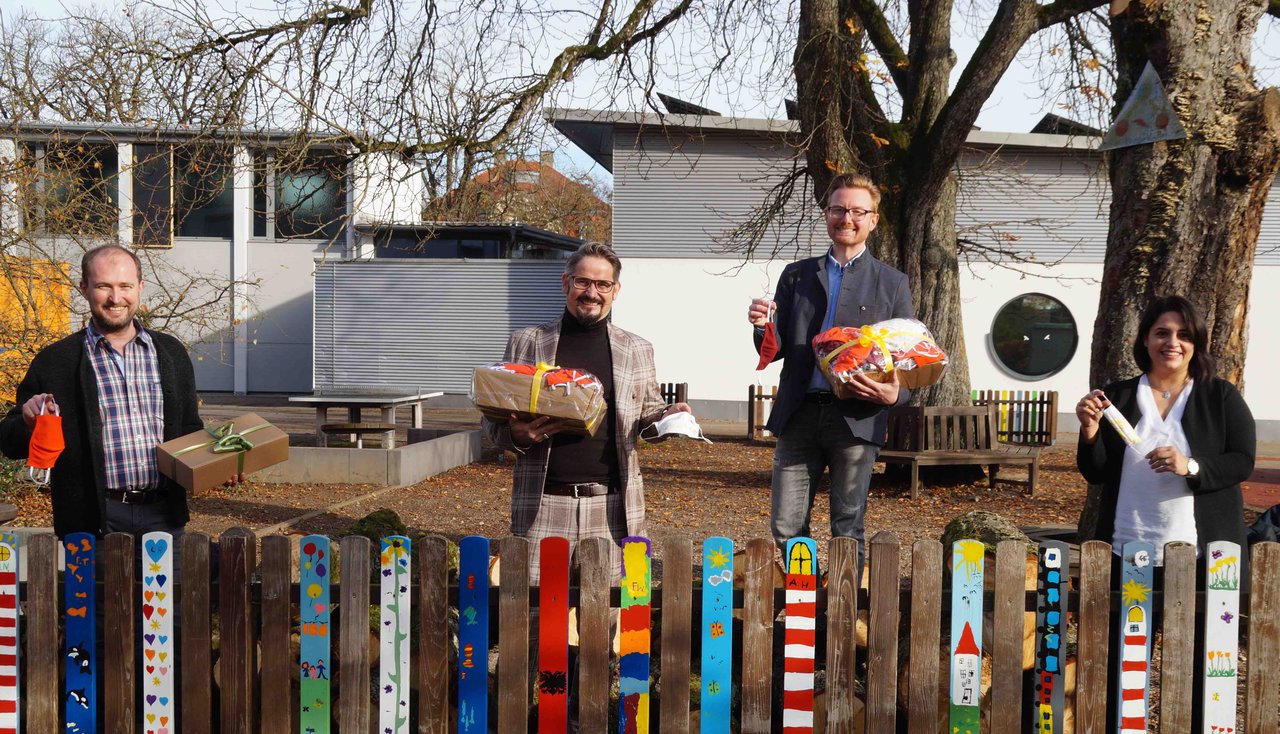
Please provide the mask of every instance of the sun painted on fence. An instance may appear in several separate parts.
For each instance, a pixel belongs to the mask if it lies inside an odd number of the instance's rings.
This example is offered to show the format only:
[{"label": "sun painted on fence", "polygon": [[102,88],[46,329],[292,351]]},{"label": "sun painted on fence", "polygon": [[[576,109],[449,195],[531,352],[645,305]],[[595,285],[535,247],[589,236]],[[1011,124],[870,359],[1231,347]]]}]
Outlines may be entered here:
[{"label": "sun painted on fence", "polygon": [[1205,594],[1203,692],[1203,731],[1227,732],[1235,728],[1237,721],[1237,681],[1240,599],[1240,545],[1226,541],[1211,541],[1206,548],[1207,590]]},{"label": "sun painted on fence", "polygon": [[568,653],[570,544],[567,538],[550,537],[540,540],[539,563],[539,640],[537,685],[538,705],[538,731],[542,734],[566,734],[568,723],[568,694],[569,682]]},{"label": "sun painted on fence", "polygon": [[488,701],[489,593],[488,567],[490,558],[490,544],[487,538],[480,536],[467,536],[460,541],[459,580],[458,685],[457,730],[465,734],[477,734],[487,732]]},{"label": "sun painted on fence", "polygon": [[410,605],[411,540],[403,536],[390,536],[381,539],[380,568],[380,652],[379,731],[383,734],[401,734],[408,731],[409,721]]},{"label": "sun painted on fence", "polygon": [[97,676],[95,614],[95,540],[93,535],[86,533],[70,533],[65,538],[64,610],[65,614],[64,659],[65,663],[64,692],[64,710],[67,734],[82,734],[96,731],[97,691]]},{"label": "sun painted on fence", "polygon": [[958,540],[952,545],[952,582],[950,696],[949,714],[950,730],[954,734],[978,734],[980,717],[981,667],[981,647],[983,602],[982,595],[984,572],[985,550],[983,543],[973,540]]},{"label": "sun painted on fence", "polygon": [[20,675],[20,652],[18,619],[19,601],[19,539],[14,533],[0,533],[0,734],[16,734],[21,730],[19,685]]},{"label": "sun painted on fence", "polygon": [[729,734],[731,722],[731,695],[733,660],[732,634],[733,624],[733,541],[724,537],[711,537],[704,540],[702,563],[702,617],[700,734]]},{"label": "sun painted on fence", "polygon": [[1141,541],[1132,541],[1124,544],[1121,556],[1121,622],[1115,642],[1120,651],[1120,669],[1115,675],[1114,689],[1119,703],[1117,707],[1117,730],[1122,734],[1135,734],[1146,732],[1148,728],[1148,693],[1152,637],[1152,598],[1154,545]]},{"label": "sun painted on fence", "polygon": [[651,553],[648,539],[640,537],[626,537],[622,542],[621,604],[619,623],[619,734],[644,734],[649,731],[649,697],[651,602]]},{"label": "sun painted on fence", "polygon": [[783,682],[783,734],[809,734],[813,733],[814,683],[816,631],[817,547],[814,540],[807,538],[794,538],[787,541],[784,553],[786,562]]},{"label": "sun painted on fence", "polygon": [[144,535],[142,540],[143,556],[142,614],[143,714],[146,732],[158,732],[176,729],[174,691],[177,666],[173,633],[173,612],[175,600],[173,589],[173,543],[169,532],[152,532]]},{"label": "sun painted on fence", "polygon": [[1037,571],[1036,644],[1035,679],[1033,708],[1035,717],[1035,731],[1041,734],[1056,734],[1063,731],[1065,654],[1067,595],[1067,580],[1069,569],[1069,549],[1065,543],[1047,540],[1039,546]]},{"label": "sun painted on fence", "polygon": [[330,614],[330,541],[326,536],[311,535],[301,538],[299,564],[299,617],[300,633],[299,656],[299,725],[301,734],[329,734],[331,721],[329,672],[331,659]]}]

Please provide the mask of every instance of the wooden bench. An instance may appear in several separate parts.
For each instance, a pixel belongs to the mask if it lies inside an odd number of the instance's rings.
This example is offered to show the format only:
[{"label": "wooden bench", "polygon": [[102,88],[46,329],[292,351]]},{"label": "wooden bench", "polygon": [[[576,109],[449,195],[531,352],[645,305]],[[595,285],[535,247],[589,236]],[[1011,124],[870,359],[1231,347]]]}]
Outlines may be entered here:
[{"label": "wooden bench", "polygon": [[660,391],[663,400],[668,406],[679,402],[687,402],[688,398],[688,383],[660,383]]},{"label": "wooden bench", "polygon": [[972,390],[971,397],[974,405],[994,405],[996,409],[996,436],[999,441],[1025,445],[1052,446],[1056,439],[1058,411],[1058,395],[1056,391],[1022,391]]},{"label": "wooden bench", "polygon": [[765,401],[776,402],[777,386],[770,387],[767,392],[763,385],[749,385],[747,435],[749,440],[762,440],[765,436],[766,431],[765,427],[766,421]]},{"label": "wooden bench", "polygon": [[997,439],[998,414],[996,405],[956,407],[903,407],[890,411],[888,437],[885,449],[880,452],[878,459],[887,463],[909,464],[911,468],[910,492],[913,499],[919,496],[919,467],[946,465],[988,465],[990,487],[995,487],[1000,465],[1020,465],[1028,467],[1029,476],[1026,482],[1007,481],[1025,485],[1034,497],[1038,470],[1040,446],[1012,444]]},{"label": "wooden bench", "polygon": [[384,449],[395,449],[395,433],[397,427],[393,424],[348,422],[340,423],[323,424],[320,429],[325,440],[321,445],[327,445],[327,438],[331,435],[349,435],[355,443],[357,448],[363,448],[363,439],[366,434],[381,434],[381,444]]}]

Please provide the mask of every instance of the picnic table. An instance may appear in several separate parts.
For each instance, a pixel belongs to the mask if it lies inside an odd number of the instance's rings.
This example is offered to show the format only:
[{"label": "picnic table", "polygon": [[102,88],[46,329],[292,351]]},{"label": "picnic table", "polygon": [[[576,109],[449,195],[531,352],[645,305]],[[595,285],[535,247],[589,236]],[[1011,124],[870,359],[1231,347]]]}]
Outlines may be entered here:
[{"label": "picnic table", "polygon": [[[419,391],[412,393],[388,394],[354,393],[318,393],[313,395],[289,396],[289,403],[312,405],[316,411],[315,423],[318,445],[325,446],[327,433],[346,433],[374,432],[382,434],[382,448],[394,448],[397,408],[410,407],[412,411],[412,428],[423,428],[423,407],[428,400],[443,395],[442,391],[426,392]],[[326,426],[330,426],[327,419],[328,409],[335,408],[347,408],[348,424],[338,424],[331,430],[326,431]],[[380,410],[381,424],[362,424],[362,411],[367,408]],[[349,430],[344,430],[339,426],[347,426]]]}]

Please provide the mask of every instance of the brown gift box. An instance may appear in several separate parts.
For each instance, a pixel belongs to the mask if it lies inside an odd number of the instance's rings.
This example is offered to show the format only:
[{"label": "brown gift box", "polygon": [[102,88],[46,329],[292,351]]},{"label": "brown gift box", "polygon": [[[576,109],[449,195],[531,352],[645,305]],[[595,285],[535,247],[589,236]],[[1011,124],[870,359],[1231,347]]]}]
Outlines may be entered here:
[{"label": "brown gift box", "polygon": [[601,423],[607,407],[603,394],[603,387],[593,375],[588,385],[576,384],[567,387],[550,387],[545,384],[545,375],[538,376],[543,382],[538,389],[535,410],[530,410],[534,376],[516,373],[500,369],[500,365],[490,365],[475,368],[471,396],[475,405],[486,417],[498,422],[508,422],[512,413],[516,413],[521,420],[527,421],[536,416],[549,416],[555,418],[565,426],[564,432],[593,436]]},{"label": "brown gift box", "polygon": [[[198,493],[223,483],[238,473],[250,473],[287,460],[289,451],[287,434],[252,412],[233,419],[228,430],[227,424],[215,425],[160,444],[156,447],[157,464],[161,473],[177,482],[192,493]],[[253,447],[244,451],[230,450],[218,453],[214,450],[220,439],[220,434],[238,434]],[[229,450],[240,444],[233,435],[221,441]]]}]

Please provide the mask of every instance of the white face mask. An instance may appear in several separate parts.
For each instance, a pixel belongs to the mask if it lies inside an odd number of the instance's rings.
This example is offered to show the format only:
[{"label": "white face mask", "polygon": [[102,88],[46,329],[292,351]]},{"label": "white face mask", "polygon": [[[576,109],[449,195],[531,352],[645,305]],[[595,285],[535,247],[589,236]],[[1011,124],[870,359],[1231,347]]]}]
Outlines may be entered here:
[{"label": "white face mask", "polygon": [[711,443],[703,434],[701,428],[692,414],[687,412],[675,412],[657,421],[643,431],[640,437],[648,442],[655,443],[663,441],[672,436],[683,436]]}]

